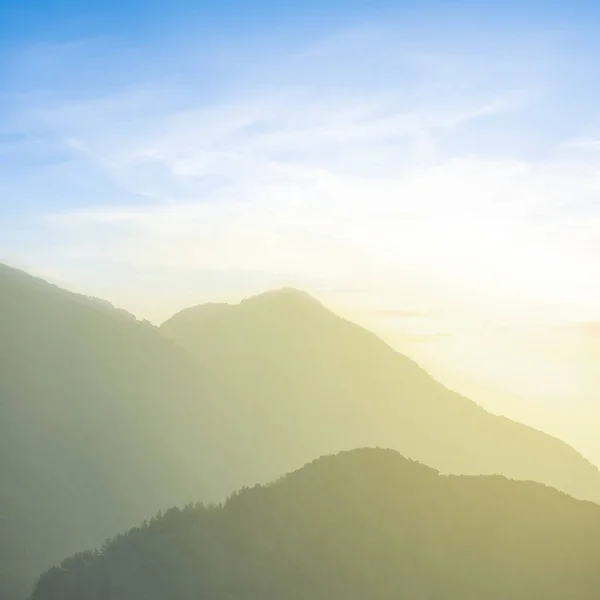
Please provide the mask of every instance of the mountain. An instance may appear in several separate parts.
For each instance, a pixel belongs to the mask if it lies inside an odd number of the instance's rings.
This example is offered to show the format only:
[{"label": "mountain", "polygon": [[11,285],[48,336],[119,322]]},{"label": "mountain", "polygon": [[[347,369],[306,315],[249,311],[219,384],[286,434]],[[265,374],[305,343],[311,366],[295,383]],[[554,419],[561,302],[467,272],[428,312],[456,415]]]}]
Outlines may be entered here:
[{"label": "mountain", "polygon": [[498,476],[440,476],[435,470],[407,460],[394,451],[365,449],[324,457],[268,486],[241,490],[220,506],[191,505],[182,510],[174,509],[106,543],[100,552],[82,552],[42,575],[30,600],[190,600],[202,599],[252,600],[328,600],[335,597],[350,600],[406,598],[413,600],[479,599],[494,600],[590,600],[597,597],[600,586],[600,505],[578,500],[537,483],[512,481]]},{"label": "mountain", "polygon": [[155,328],[104,302],[69,292],[0,264],[0,510],[0,600],[24,599],[39,572],[76,549],[101,543],[111,533],[156,512],[162,506],[203,497],[222,496],[233,489],[228,482],[220,485],[221,457],[208,460],[221,445],[220,435],[227,437],[227,395],[214,384],[211,374]]},{"label": "mountain", "polygon": [[159,329],[104,301],[69,292],[0,264],[0,594],[0,600],[23,600],[39,572],[80,548],[99,546],[107,536],[155,513],[161,507],[181,505],[194,499],[216,502],[243,485],[268,481],[320,455],[363,446],[390,446],[441,470],[459,473],[498,473],[546,482],[583,498],[598,498],[598,472],[569,447],[554,439],[491,414],[437,384],[412,361],[394,352],[373,335],[338,318],[307,295],[292,290],[276,291],[248,300],[237,306],[210,305],[182,312]]},{"label": "mountain", "polygon": [[306,293],[284,288],[257,296],[235,305],[211,304],[184,309],[161,326],[161,331],[214,372],[223,381],[237,388],[236,398],[242,403],[235,409],[243,415],[248,428],[254,428],[253,460],[248,460],[255,481],[265,481],[305,463],[314,456],[365,446],[392,447],[409,457],[451,474],[502,474],[510,478],[543,482],[580,498],[600,501],[600,474],[598,469],[565,443],[543,433],[503,417],[490,414],[474,402],[444,387],[408,358],[394,351],[377,336],[333,314]]}]

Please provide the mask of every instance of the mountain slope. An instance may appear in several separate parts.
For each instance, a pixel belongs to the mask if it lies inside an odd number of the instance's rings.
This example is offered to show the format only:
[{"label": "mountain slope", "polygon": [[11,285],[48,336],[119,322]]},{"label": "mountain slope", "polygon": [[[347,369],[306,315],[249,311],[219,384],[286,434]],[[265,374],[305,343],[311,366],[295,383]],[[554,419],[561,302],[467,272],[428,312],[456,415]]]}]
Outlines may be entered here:
[{"label": "mountain slope", "polygon": [[220,487],[220,459],[209,460],[219,442],[227,403],[207,372],[155,328],[100,301],[73,294],[0,264],[0,516],[0,596],[2,600],[25,597],[34,576],[61,557],[81,547],[100,543],[112,532],[155,512],[159,507],[196,498],[220,496],[232,490],[228,483]]},{"label": "mountain slope", "polygon": [[197,499],[218,500],[240,485],[269,480],[304,463],[313,456],[361,446],[392,446],[448,472],[496,472],[548,482],[581,497],[597,498],[597,471],[571,449],[556,440],[486,413],[469,401],[444,389],[411,361],[395,353],[373,335],[332,315],[311,298],[293,291],[276,292],[248,300],[239,307],[212,305],[184,312],[159,330],[102,301],[74,294],[0,264],[0,557],[0,600],[25,598],[35,575],[75,549],[97,545],[110,534],[155,512],[158,508]]},{"label": "mountain slope", "polygon": [[476,599],[497,600],[592,600],[600,588],[600,505],[576,500],[541,484],[511,481],[501,477],[441,476],[435,471],[387,450],[358,450],[320,459],[268,486],[245,489],[218,507],[191,506],[181,511],[174,509],[105,545],[100,553],[87,552],[74,556],[42,576],[31,600],[106,600],[221,599],[236,600],[305,599],[384,600],[407,598],[414,600]]},{"label": "mountain slope", "polygon": [[469,474],[503,474],[509,477],[546,483],[581,498],[600,501],[600,472],[566,443],[533,429],[487,412],[473,402],[447,389],[433,379],[413,361],[397,353],[373,334],[336,316],[307,294],[284,288],[251,298],[236,305],[202,305],[181,311],[161,326],[161,331],[238,390],[236,396],[243,403],[236,408],[254,429],[253,464],[267,466],[252,472],[255,481],[264,481],[307,461],[312,456],[363,446],[393,447],[405,455],[448,473]]}]

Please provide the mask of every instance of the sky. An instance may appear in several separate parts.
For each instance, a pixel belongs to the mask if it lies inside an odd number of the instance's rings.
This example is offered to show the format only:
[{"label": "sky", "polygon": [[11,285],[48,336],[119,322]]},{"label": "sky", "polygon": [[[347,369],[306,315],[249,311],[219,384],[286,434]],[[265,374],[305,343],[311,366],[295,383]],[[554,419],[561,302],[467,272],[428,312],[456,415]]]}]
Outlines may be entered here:
[{"label": "sky", "polygon": [[100,296],[157,324],[185,306],[208,301],[233,301],[278,286],[303,287],[341,314],[375,330],[390,344],[421,362],[436,377],[493,410],[558,435],[600,464],[598,389],[600,385],[600,107],[599,39],[600,9],[594,2],[393,2],[317,1],[131,2],[0,2],[0,260],[79,292]]}]

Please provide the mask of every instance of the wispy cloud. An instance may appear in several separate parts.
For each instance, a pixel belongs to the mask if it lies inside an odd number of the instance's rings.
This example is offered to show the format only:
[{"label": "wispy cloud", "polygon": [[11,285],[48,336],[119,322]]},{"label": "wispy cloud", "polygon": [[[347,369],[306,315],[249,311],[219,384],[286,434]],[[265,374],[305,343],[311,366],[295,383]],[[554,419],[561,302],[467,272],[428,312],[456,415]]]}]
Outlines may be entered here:
[{"label": "wispy cloud", "polygon": [[[530,157],[506,134],[535,111],[548,83],[548,74],[535,57],[540,49],[520,41],[518,49],[494,39],[495,55],[422,47],[410,36],[402,43],[385,28],[343,33],[280,55],[263,56],[251,65],[232,49],[228,64],[222,53],[214,56],[224,70],[220,90],[205,91],[202,76],[211,73],[206,56],[193,63],[193,48],[171,55],[172,67],[180,57],[186,69],[168,79],[143,69],[128,83],[106,88],[111,92],[89,96],[46,95],[25,105],[20,121],[52,138],[71,155],[51,181],[90,179],[75,192],[64,189],[66,208],[47,208],[45,236],[58,240],[44,254],[89,274],[115,264],[159,273],[165,284],[184,270],[190,273],[211,270],[279,273],[344,289],[355,286],[387,291],[393,303],[410,293],[424,310],[452,305],[456,313],[490,311],[503,315],[516,313],[528,302],[568,302],[575,311],[594,311],[600,292],[591,277],[600,250],[597,239],[598,223],[579,208],[595,206],[600,178],[594,159],[560,140],[542,157]],[[98,56],[94,44],[59,47],[44,64],[82,60],[77,55]],[[132,60],[125,56],[123,73],[132,73]],[[241,74],[238,58],[249,70]],[[35,51],[26,60],[40,60]],[[375,81],[372,65],[380,67]],[[149,310],[142,302],[137,311]]]},{"label": "wispy cloud", "polygon": [[[477,36],[477,41],[448,39],[400,28],[379,26],[278,48],[181,44],[144,54],[143,59],[121,42],[111,51],[105,39],[31,50],[16,64],[15,105],[0,127],[2,201],[28,206],[0,251],[41,273],[53,273],[81,291],[100,295],[157,322],[181,307],[206,300],[233,300],[268,287],[291,285],[307,288],[335,307],[376,328],[427,365],[452,372],[457,388],[475,372],[487,388],[548,399],[531,422],[542,422],[546,413],[560,425],[554,399],[580,398],[600,382],[588,341],[600,316],[600,166],[594,114],[579,113],[574,99],[579,90],[562,68],[547,36]],[[556,324],[586,322],[582,332],[561,330]],[[40,157],[36,164],[23,164],[22,155]]]},{"label": "wispy cloud", "polygon": [[578,150],[588,151],[592,152],[596,152],[600,151],[600,139],[595,138],[591,137],[584,137],[568,141],[564,144],[566,148],[572,148]]}]

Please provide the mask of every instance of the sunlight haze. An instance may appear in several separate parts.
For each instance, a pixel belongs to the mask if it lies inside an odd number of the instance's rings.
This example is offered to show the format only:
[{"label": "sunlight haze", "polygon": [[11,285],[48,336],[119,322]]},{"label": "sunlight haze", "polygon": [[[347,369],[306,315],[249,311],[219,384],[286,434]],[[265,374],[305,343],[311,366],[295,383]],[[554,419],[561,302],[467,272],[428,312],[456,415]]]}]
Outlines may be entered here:
[{"label": "sunlight haze", "polygon": [[[183,307],[208,302],[233,302],[275,287],[290,286],[306,290],[343,315],[375,331],[394,347],[418,361],[435,377],[490,409],[562,438],[598,464],[600,459],[598,392],[600,337],[600,124],[597,107],[600,76],[591,48],[597,51],[598,11],[590,7],[588,20],[568,9],[512,2],[476,11],[472,2],[379,3],[370,11],[357,2],[312,4],[312,17],[300,6],[273,13],[259,2],[252,12],[234,1],[229,8],[238,16],[224,25],[226,7],[209,9],[203,14],[131,8],[138,33],[128,34],[127,25],[97,28],[84,16],[70,27],[18,27],[2,42],[0,116],[0,260],[29,271],[73,291],[101,297],[158,325]],[[99,14],[110,22],[110,2]]]}]

